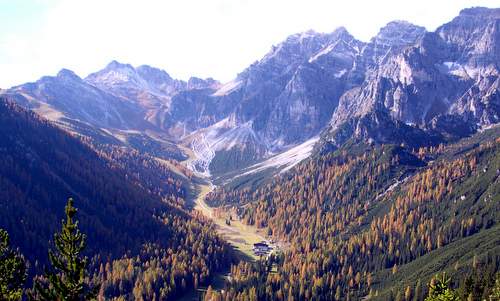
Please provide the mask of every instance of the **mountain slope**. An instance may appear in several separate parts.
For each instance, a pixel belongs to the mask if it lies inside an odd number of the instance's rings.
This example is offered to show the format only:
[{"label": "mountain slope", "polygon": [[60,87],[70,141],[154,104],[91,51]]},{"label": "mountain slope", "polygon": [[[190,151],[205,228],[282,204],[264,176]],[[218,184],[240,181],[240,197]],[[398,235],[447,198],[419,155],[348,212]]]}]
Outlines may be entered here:
[{"label": "mountain slope", "polygon": [[[23,107],[28,108],[54,122],[66,130],[92,139],[97,144],[102,144],[120,146],[126,146],[164,158],[171,158],[182,159],[183,155],[164,133],[153,123],[147,117],[161,109],[163,98],[156,99],[156,102],[141,102],[139,97],[145,93],[134,90],[137,94],[133,94],[130,90],[125,90],[131,93],[128,97],[102,89],[79,77],[69,70],[63,69],[54,77],[49,76],[43,77],[36,82],[22,85],[1,92],[0,94],[14,100]],[[120,70],[117,62],[109,64]],[[148,68],[141,66],[141,71]]]},{"label": "mountain slope", "polygon": [[498,30],[500,19],[499,9],[491,9],[476,8],[464,10],[452,21],[440,27],[434,32],[424,33],[411,44],[386,56],[373,68],[369,68],[364,83],[343,94],[338,108],[333,115],[332,124],[334,128],[356,116],[361,116],[373,110],[385,110],[394,118],[409,124],[424,125],[440,115],[457,114],[466,122],[481,126],[497,123],[499,114],[498,83],[499,67],[497,63],[500,58],[497,46],[500,40]]},{"label": "mountain slope", "polygon": [[[2,139],[1,143],[2,157],[2,181],[4,190],[1,226],[10,231],[13,240],[27,253],[37,258],[45,258],[47,243],[59,220],[57,208],[63,208],[65,200],[70,196],[74,197],[80,210],[80,216],[85,232],[89,232],[89,241],[91,252],[95,252],[98,244],[102,250],[116,254],[123,254],[126,250],[127,243],[131,238],[144,236],[144,240],[153,238],[146,228],[159,230],[160,226],[150,218],[156,208],[166,208],[155,198],[150,199],[137,187],[127,184],[124,172],[119,170],[114,172],[107,166],[107,162],[99,157],[93,150],[34,114],[23,110],[9,102],[2,100],[1,104]],[[140,221],[145,228],[126,227]],[[142,238],[130,245],[141,245]],[[47,222],[39,225],[40,219]],[[89,226],[94,225],[91,232]]]},{"label": "mountain slope", "polygon": [[[183,210],[186,192],[178,179],[168,167],[155,159],[122,149],[96,150],[89,144],[68,134],[34,113],[21,108],[12,102],[1,98],[0,103],[0,162],[0,228],[8,230],[13,245],[17,246],[31,263],[30,275],[41,272],[47,261],[47,250],[62,217],[65,202],[68,197],[73,197],[78,211],[79,226],[88,237],[87,253],[92,259],[92,264],[96,270],[107,264],[111,273],[122,258],[142,254],[163,262],[177,262],[162,270],[161,277],[168,277],[169,281],[162,284],[165,290],[161,295],[164,300],[171,300],[197,285],[207,285],[214,272],[226,265],[231,259],[228,246],[215,233],[211,225]],[[105,283],[107,291],[100,292],[108,297],[115,296],[113,292],[119,292],[121,296],[133,296],[133,287],[119,284],[126,279],[135,282],[136,278],[151,286],[150,280],[141,280],[142,275],[149,270],[144,260],[134,263],[137,274],[116,274],[114,278],[117,282]],[[145,299],[152,299],[152,292],[144,292]],[[195,237],[199,244],[192,244]],[[187,262],[191,267],[186,270]]]},{"label": "mountain slope", "polygon": [[[369,294],[376,300],[388,300],[392,290],[401,292],[407,286],[414,287],[418,278],[425,285],[435,271],[446,269],[459,281],[473,269],[473,257],[487,267],[497,271],[499,262],[497,240],[493,235],[498,232],[500,196],[500,131],[498,127],[448,146],[423,148],[413,153],[399,146],[381,146],[358,145],[356,152],[354,145],[307,160],[287,173],[253,189],[243,188],[229,190],[219,189],[209,195],[208,200],[212,205],[236,206],[241,220],[263,228],[275,238],[288,240],[291,245],[288,251],[274,261],[277,273],[268,273],[242,265],[234,269],[236,280],[228,284],[223,296],[230,299],[255,290],[259,299],[276,300],[280,298],[332,300],[338,291],[342,298],[361,299]],[[475,247],[474,251],[462,248],[463,244]],[[451,268],[458,261],[458,269]]]},{"label": "mountain slope", "polygon": [[54,77],[42,77],[38,82],[23,85],[12,88],[5,93],[15,99],[18,103],[43,115],[50,116],[52,120],[67,119],[73,119],[99,127],[104,127],[119,128],[124,129],[145,127],[141,122],[140,110],[138,113],[138,108],[131,103],[120,99],[101,90],[87,83],[71,71],[63,69]]}]

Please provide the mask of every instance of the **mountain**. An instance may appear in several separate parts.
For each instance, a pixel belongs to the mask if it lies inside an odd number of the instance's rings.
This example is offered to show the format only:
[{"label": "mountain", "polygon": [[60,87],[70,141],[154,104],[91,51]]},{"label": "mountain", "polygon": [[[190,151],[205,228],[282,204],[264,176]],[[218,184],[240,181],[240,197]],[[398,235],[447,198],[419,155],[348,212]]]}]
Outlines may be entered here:
[{"label": "mountain", "polygon": [[[435,118],[441,118],[446,115],[457,115],[467,124],[480,127],[499,122],[498,76],[499,72],[498,65],[499,58],[498,45],[500,38],[498,31],[500,10],[494,9],[475,8],[464,10],[452,21],[440,27],[434,32],[424,32],[418,35],[412,35],[415,39],[405,47],[387,54],[374,68],[368,68],[366,80],[360,85],[346,92],[341,98],[339,106],[333,115],[331,123],[333,130],[354,116],[362,116],[375,110],[385,111],[395,119],[411,125],[426,126]],[[406,29],[409,25],[387,29],[388,25],[379,35],[387,35],[387,30],[416,33],[416,26],[413,31]],[[375,43],[380,39],[374,38],[371,43]],[[403,36],[402,32],[391,35]],[[390,39],[382,40],[391,43]],[[410,37],[404,41],[411,41]]]},{"label": "mountain", "polygon": [[[286,249],[283,255],[252,265],[241,263],[232,270],[232,277],[223,291],[214,293],[211,298],[236,299],[240,296],[251,295],[260,300],[423,300],[428,293],[428,284],[436,273],[446,272],[454,278],[453,286],[462,299],[481,300],[490,294],[500,266],[499,250],[500,146],[498,83],[499,9],[472,8],[464,10],[455,19],[432,32],[406,22],[391,22],[366,44],[362,44],[349,73],[350,86],[341,93],[328,124],[322,128],[314,148],[302,162],[290,161],[292,165],[280,165],[284,152],[243,170],[231,181],[223,183],[207,196],[206,202],[227,216],[235,216],[244,223],[257,227]],[[262,169],[263,165],[282,172],[266,175]],[[288,157],[296,156],[299,152],[293,147]]]},{"label": "mountain", "polygon": [[171,97],[181,91],[195,89],[200,89],[219,86],[218,82],[211,79],[205,80],[193,77],[187,82],[174,79],[167,73],[163,70],[145,65],[140,66],[136,68],[128,64],[122,64],[116,61],[112,61],[103,69],[86,77],[85,81],[109,93],[133,103],[143,110],[141,114],[145,120],[155,126],[162,128],[165,121],[165,115],[169,112]]},{"label": "mountain", "polygon": [[[63,70],[55,77],[44,77],[35,83],[23,85],[2,92],[49,118],[70,123],[75,132],[130,145],[128,137],[133,133],[148,143],[160,143],[174,153],[181,154],[174,144],[183,144],[197,151],[199,172],[216,176],[236,171],[277,155],[318,136],[325,137],[319,143],[339,146],[350,136],[375,142],[390,141],[395,129],[403,128],[397,136],[402,137],[405,131],[418,133],[419,139],[406,139],[429,145],[448,139],[464,137],[483,127],[499,122],[498,69],[499,9],[473,8],[463,10],[456,18],[431,33],[422,27],[403,21],[394,21],[387,24],[367,43],[357,40],[342,27],[329,34],[310,31],[293,35],[272,48],[264,57],[247,68],[229,83],[221,84],[214,80],[193,78],[186,82],[174,79],[165,71],[148,66],[135,67],[114,61],[101,70],[81,79],[68,70]],[[385,116],[386,122],[371,123],[377,128],[366,131],[351,125],[355,120],[368,120],[376,116]],[[449,132],[457,126],[465,130]],[[231,164],[221,165],[229,160]]]},{"label": "mountain", "polygon": [[[213,153],[207,165],[213,171],[220,174],[220,162],[226,161],[227,157],[235,158],[231,169],[237,170],[294,146],[319,134],[320,130],[327,125],[343,91],[358,79],[347,70],[353,69],[354,59],[360,50],[362,43],[353,38],[343,27],[330,34],[322,34],[311,31],[290,36],[283,42],[274,47],[266,56],[246,69],[232,81],[224,85],[216,91],[186,91],[172,99],[173,107],[182,107],[182,115],[172,115],[172,120],[181,120],[177,127],[185,130],[188,126],[187,132],[194,131],[189,138],[196,137],[196,141],[206,141],[204,153]],[[225,123],[224,130],[212,131],[213,127],[220,129],[220,123]],[[205,135],[206,130],[211,131],[211,135]]]},{"label": "mountain", "polygon": [[111,61],[105,68],[86,77],[86,81],[106,91],[114,94],[120,97],[127,98],[131,98],[140,96],[140,92],[150,94],[150,96],[166,97],[186,88],[186,83],[178,80],[174,80],[169,74],[162,70],[145,65],[135,68],[128,64],[122,64],[116,61]]},{"label": "mountain", "polygon": [[400,51],[408,46],[412,45],[424,36],[426,32],[425,27],[418,26],[405,21],[398,20],[390,22],[387,25],[380,29],[379,33],[366,44],[362,51],[362,56],[369,66],[377,65],[382,62],[385,57]]},{"label": "mountain", "polygon": [[[148,66],[135,67],[114,61],[101,70],[81,79],[65,69],[57,77],[45,77],[34,83],[22,85],[2,92],[49,118],[71,123],[75,132],[129,145],[128,138],[133,132],[149,144],[158,143],[171,150],[164,157],[176,152],[178,158],[182,157],[176,143],[196,149],[198,171],[214,177],[236,172],[286,151],[319,136],[334,140],[320,139],[319,144],[339,145],[345,142],[339,134],[377,142],[390,141],[392,135],[381,136],[384,132],[392,133],[398,128],[403,128],[397,136],[401,138],[405,131],[420,133],[417,140],[428,145],[469,135],[479,129],[499,122],[499,9],[472,8],[464,10],[454,19],[433,32],[404,21],[389,22],[367,43],[357,40],[342,27],[331,33],[306,32],[292,35],[272,48],[265,56],[244,70],[232,81],[222,84],[212,79],[191,78],[188,82],[174,79],[165,71]],[[367,120],[375,116],[387,116],[387,122],[372,123],[377,129],[362,131],[351,125],[356,119]],[[457,126],[465,131],[453,131]]]},{"label": "mountain", "polygon": [[64,69],[55,76],[46,76],[35,82],[17,86],[7,90],[3,90],[0,94],[8,97],[24,107],[30,109],[56,123],[67,130],[80,135],[92,138],[96,143],[131,147],[143,151],[147,151],[164,158],[171,158],[182,159],[183,155],[167,134],[162,133],[161,124],[165,113],[168,109],[170,96],[176,91],[184,89],[189,85],[187,83],[171,79],[165,71],[146,66],[142,66],[137,68],[114,61],[104,69],[83,80],[70,70]]},{"label": "mountain", "polygon": [[55,77],[47,76],[43,77],[35,83],[31,83],[11,88],[5,94],[11,96],[19,103],[25,107],[29,108],[53,120],[60,120],[70,122],[74,120],[101,127],[105,127],[125,129],[132,128],[140,128],[145,126],[142,122],[137,106],[132,103],[120,99],[93,86],[83,80],[70,70],[63,69]]}]

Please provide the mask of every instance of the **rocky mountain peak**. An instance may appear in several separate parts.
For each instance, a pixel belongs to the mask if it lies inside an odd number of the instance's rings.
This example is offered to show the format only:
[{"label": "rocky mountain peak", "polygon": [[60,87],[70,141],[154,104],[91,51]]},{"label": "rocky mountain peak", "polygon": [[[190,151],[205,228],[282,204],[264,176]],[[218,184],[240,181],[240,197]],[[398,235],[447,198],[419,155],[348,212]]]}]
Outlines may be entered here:
[{"label": "rocky mountain peak", "polygon": [[344,26],[341,26],[337,28],[332,32],[332,35],[343,36],[351,37],[352,36]]},{"label": "rocky mountain peak", "polygon": [[312,30],[295,34],[288,37],[282,42],[275,46],[273,46],[271,50],[259,63],[260,64],[266,63],[272,61],[288,61],[292,60],[296,61],[297,59],[302,60],[306,57],[310,56],[325,46],[328,41],[328,35],[323,33],[318,33]]},{"label": "rocky mountain peak", "polygon": [[159,96],[164,97],[170,96],[171,94],[186,88],[186,83],[182,81],[173,79],[166,71],[146,65],[143,65],[136,68],[129,64],[124,64],[113,60],[103,69],[89,75],[85,80],[95,86],[117,95],[128,98],[130,93],[139,94],[145,92]]},{"label": "rocky mountain peak", "polygon": [[63,68],[58,72],[57,77],[61,79],[72,80],[81,80],[81,78],[72,71],[68,69]]},{"label": "rocky mountain peak", "polygon": [[452,42],[459,36],[465,38],[475,36],[481,36],[483,30],[490,26],[491,22],[496,23],[496,27],[498,27],[498,22],[500,19],[500,8],[495,8],[475,7],[462,10],[459,15],[450,22],[443,25],[436,30],[440,35],[442,37]]},{"label": "rocky mountain peak", "polygon": [[459,16],[464,17],[468,16],[471,17],[477,17],[496,18],[500,18],[500,9],[497,8],[495,9],[483,7],[470,7],[472,8],[467,8],[460,11]]},{"label": "rocky mountain peak", "polygon": [[481,7],[474,7],[476,8],[465,9],[461,11],[459,16],[455,17],[452,21],[443,25],[435,31],[443,41],[449,45],[450,49],[449,51],[452,55],[454,60],[462,64],[466,64],[474,68],[482,65],[491,64],[496,64],[500,58],[500,9],[493,9]]},{"label": "rocky mountain peak", "polygon": [[331,44],[333,43],[344,42],[349,43],[353,42],[353,41],[357,43],[364,44],[364,43],[358,40],[344,27],[340,27],[336,29],[331,33],[330,34],[330,39],[329,43]]},{"label": "rocky mountain peak", "polygon": [[94,73],[90,74],[85,80],[97,86],[103,87],[121,85],[121,84],[131,82],[138,85],[142,85],[143,84],[134,67],[129,64],[123,64],[113,60],[103,69]]},{"label": "rocky mountain peak", "polygon": [[291,44],[299,43],[303,43],[320,35],[321,34],[311,29],[306,31],[290,35],[286,39],[283,43],[293,43]]},{"label": "rocky mountain peak", "polygon": [[426,30],[424,27],[418,26],[406,21],[396,20],[397,21],[392,21],[380,29],[379,33],[373,38],[372,38],[371,42],[379,45],[391,47],[394,46],[399,46],[410,45],[414,43],[425,34]]},{"label": "rocky mountain peak", "polygon": [[279,44],[272,46],[271,50],[260,60],[250,66],[244,71],[238,75],[237,79],[241,81],[247,80],[250,84],[258,83],[275,78],[281,78],[279,85],[283,86],[297,70],[301,65],[314,60],[315,55],[323,55],[329,52],[335,52],[341,48],[335,46],[343,40],[347,45],[355,41],[357,42],[353,44],[361,43],[353,38],[344,27],[340,27],[331,33],[321,33],[311,30],[291,35]]},{"label": "rocky mountain peak", "polygon": [[150,65],[142,65],[138,67],[137,66],[136,70],[139,75],[143,78],[150,82],[158,83],[162,83],[166,82],[173,81],[173,78],[165,71],[164,70],[149,66]]},{"label": "rocky mountain peak", "polygon": [[426,33],[426,29],[423,27],[415,25],[406,21],[397,20],[390,22],[380,29],[379,33],[374,37],[364,47],[362,51],[362,56],[358,65],[364,66],[367,68],[372,68],[380,64],[382,59],[388,57],[390,52],[395,53],[406,47],[413,45],[423,38]]},{"label": "rocky mountain peak", "polygon": [[104,70],[113,70],[130,69],[134,69],[132,65],[118,62],[119,61],[113,60],[109,63],[108,63]]},{"label": "rocky mountain peak", "polygon": [[220,83],[212,78],[208,78],[204,79],[196,77],[190,77],[187,83],[187,89],[201,89],[212,88],[214,89],[219,87]]}]

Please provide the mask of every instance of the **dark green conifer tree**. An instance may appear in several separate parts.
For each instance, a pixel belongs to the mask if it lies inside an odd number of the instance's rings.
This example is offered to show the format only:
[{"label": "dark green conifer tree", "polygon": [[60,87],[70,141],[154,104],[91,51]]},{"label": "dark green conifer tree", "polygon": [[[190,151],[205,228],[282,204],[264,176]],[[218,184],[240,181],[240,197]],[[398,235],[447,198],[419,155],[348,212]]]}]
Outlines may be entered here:
[{"label": "dark green conifer tree", "polygon": [[431,282],[429,286],[429,294],[425,301],[460,301],[456,293],[450,286],[451,278],[447,277],[445,273],[440,276],[436,276]]},{"label": "dark green conifer tree", "polygon": [[49,259],[54,271],[46,272],[45,277],[47,281],[36,280],[33,291],[30,297],[33,300],[49,300],[68,301],[95,300],[99,289],[99,285],[92,288],[86,283],[85,275],[86,277],[87,258],[80,255],[85,248],[86,235],[80,232],[77,221],[74,221],[74,217],[78,210],[73,205],[73,200],[70,198],[65,208],[66,216],[66,220],[62,220],[62,227],[61,232],[54,235],[55,251],[49,250]]},{"label": "dark green conifer tree", "polygon": [[26,279],[26,263],[23,256],[9,247],[9,237],[7,231],[0,229],[0,300],[10,301],[17,300],[21,300],[23,291],[23,286]]}]

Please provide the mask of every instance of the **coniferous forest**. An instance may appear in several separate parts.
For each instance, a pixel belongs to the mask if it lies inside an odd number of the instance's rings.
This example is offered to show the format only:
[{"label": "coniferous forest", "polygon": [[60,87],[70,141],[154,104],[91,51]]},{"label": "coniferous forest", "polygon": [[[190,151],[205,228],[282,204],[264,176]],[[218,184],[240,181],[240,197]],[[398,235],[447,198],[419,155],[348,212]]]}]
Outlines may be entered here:
[{"label": "coniferous forest", "polygon": [[[257,189],[244,188],[228,191],[221,189],[209,195],[208,200],[215,205],[242,205],[239,213],[244,221],[267,229],[274,236],[291,242],[288,252],[257,267],[240,264],[234,270],[235,275],[222,299],[245,299],[251,296],[268,300],[300,300],[304,299],[331,300],[358,299],[367,295],[374,300],[423,300],[428,290],[427,284],[435,275],[445,270],[454,277],[455,285],[461,285],[462,299],[482,300],[491,294],[500,261],[499,252],[500,142],[498,138],[477,137],[483,142],[463,141],[464,145],[440,146],[407,151],[399,146],[367,147],[356,155],[343,150],[300,164],[291,175],[284,175]],[[463,153],[456,150],[469,149],[471,143],[473,148]]]},{"label": "coniferous forest", "polygon": [[86,236],[87,243],[84,253],[88,258],[88,277],[101,284],[97,297],[154,300],[172,300],[189,290],[209,283],[215,272],[221,270],[233,261],[228,244],[216,235],[212,225],[201,216],[193,215],[184,209],[185,190],[180,180],[164,165],[150,157],[118,149],[104,150],[95,148],[87,142],[62,131],[36,115],[8,101],[2,100],[0,104],[1,158],[1,211],[0,227],[8,233],[11,249],[21,249],[27,264],[27,280],[24,284],[30,287],[34,275],[42,275],[49,262],[48,250],[55,243],[53,235],[60,226],[67,198],[71,195],[78,210],[79,227]]}]

